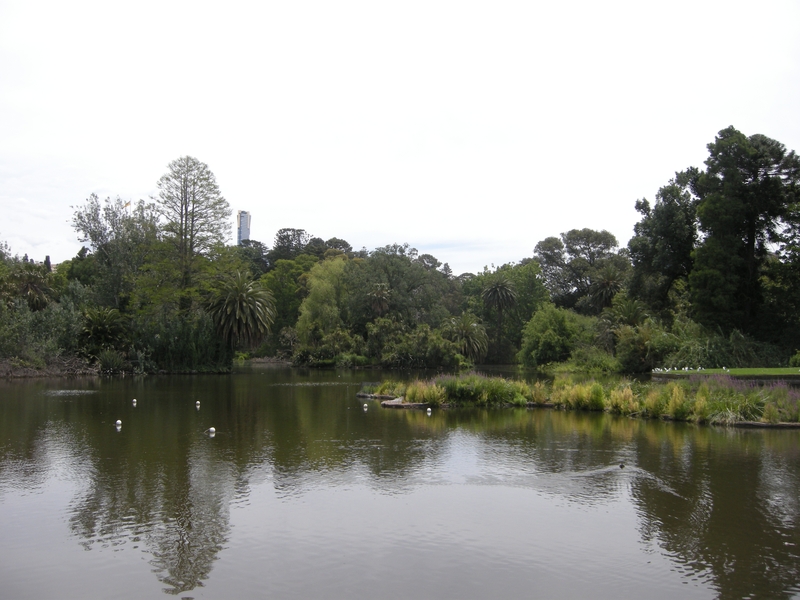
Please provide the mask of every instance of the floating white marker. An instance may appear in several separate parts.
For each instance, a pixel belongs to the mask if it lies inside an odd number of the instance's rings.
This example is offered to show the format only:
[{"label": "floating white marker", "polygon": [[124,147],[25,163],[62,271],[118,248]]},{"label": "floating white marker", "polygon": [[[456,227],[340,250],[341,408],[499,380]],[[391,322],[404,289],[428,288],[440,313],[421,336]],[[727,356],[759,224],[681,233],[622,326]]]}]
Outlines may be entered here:
[{"label": "floating white marker", "polygon": [[368,404],[365,403],[363,406],[363,407],[365,410],[368,409]]},{"label": "floating white marker", "polygon": [[137,405],[137,400],[134,398],[132,401],[132,405],[135,406]]},{"label": "floating white marker", "polygon": [[214,427],[210,427],[207,431],[210,435],[214,435],[216,430],[215,429]]},{"label": "floating white marker", "polygon": [[121,420],[117,420],[115,424],[117,427],[121,427],[122,423],[122,421]]},{"label": "floating white marker", "polygon": [[430,407],[426,409],[428,410],[426,411],[429,416],[432,412],[432,410]]}]

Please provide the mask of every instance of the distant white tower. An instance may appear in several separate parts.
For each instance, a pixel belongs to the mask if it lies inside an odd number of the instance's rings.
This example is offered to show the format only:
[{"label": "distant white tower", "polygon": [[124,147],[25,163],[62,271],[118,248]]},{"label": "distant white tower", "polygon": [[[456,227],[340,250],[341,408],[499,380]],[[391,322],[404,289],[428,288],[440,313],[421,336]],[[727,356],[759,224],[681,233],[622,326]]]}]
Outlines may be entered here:
[{"label": "distant white tower", "polygon": [[249,212],[240,210],[237,214],[237,245],[241,245],[242,241],[250,239],[250,234],[251,216]]}]

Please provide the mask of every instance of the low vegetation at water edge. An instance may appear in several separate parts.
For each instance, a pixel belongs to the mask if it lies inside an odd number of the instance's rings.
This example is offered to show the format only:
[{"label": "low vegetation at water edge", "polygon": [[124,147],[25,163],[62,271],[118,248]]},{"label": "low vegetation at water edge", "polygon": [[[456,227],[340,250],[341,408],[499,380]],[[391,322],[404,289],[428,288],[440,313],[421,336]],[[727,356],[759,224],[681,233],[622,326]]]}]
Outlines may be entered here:
[{"label": "low vegetation at water edge", "polygon": [[416,380],[406,384],[394,381],[386,381],[370,390],[375,394],[404,396],[406,403],[421,403],[433,406],[507,406],[546,405],[567,410],[604,411],[621,415],[715,424],[729,424],[745,421],[756,421],[768,423],[800,422],[800,391],[780,382],[762,385],[757,382],[737,380],[727,375],[695,376],[683,380],[664,383],[620,380],[610,384],[592,380],[581,382],[566,377],[547,383],[540,381],[531,383],[470,373],[466,375],[445,375],[426,380]]}]

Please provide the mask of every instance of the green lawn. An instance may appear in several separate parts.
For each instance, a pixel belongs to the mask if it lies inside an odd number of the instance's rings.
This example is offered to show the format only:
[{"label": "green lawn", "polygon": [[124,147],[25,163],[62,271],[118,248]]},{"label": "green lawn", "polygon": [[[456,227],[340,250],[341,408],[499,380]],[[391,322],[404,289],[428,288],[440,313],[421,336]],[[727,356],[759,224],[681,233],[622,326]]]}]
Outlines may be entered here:
[{"label": "green lawn", "polygon": [[779,368],[738,368],[725,370],[721,369],[709,369],[684,371],[680,370],[665,371],[654,373],[655,374],[686,375],[695,374],[726,374],[734,376],[746,376],[777,377],[794,376],[800,378],[800,368],[794,367],[783,367]]}]

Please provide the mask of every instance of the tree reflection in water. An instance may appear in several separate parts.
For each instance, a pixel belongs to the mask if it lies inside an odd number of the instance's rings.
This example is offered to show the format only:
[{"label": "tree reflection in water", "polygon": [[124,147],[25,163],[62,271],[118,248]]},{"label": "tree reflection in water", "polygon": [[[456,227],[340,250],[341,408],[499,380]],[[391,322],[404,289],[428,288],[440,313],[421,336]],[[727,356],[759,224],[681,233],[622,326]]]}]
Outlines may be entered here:
[{"label": "tree reflection in water", "polygon": [[[205,585],[217,560],[232,542],[231,506],[246,506],[254,486],[271,485],[278,501],[292,502],[315,490],[362,485],[380,494],[410,494],[427,486],[456,483],[527,488],[572,505],[597,506],[629,501],[638,515],[639,536],[645,545],[656,545],[685,578],[699,581],[722,598],[755,596],[787,599],[800,593],[800,521],[800,440],[795,432],[733,430],[538,409],[435,411],[433,415],[412,411],[361,410],[354,385],[286,385],[294,382],[254,377],[192,378],[103,383],[101,393],[54,400],[38,392],[15,403],[6,386],[0,412],[0,490],[38,486],[52,474],[54,456],[61,454],[84,484],[69,508],[71,530],[85,548],[135,549],[145,553],[168,594],[180,594]],[[213,440],[201,433],[212,423],[219,431]],[[120,416],[125,424],[119,433],[110,424]],[[136,410],[129,406],[133,395],[141,399]],[[203,410],[193,409],[199,398]]]}]

